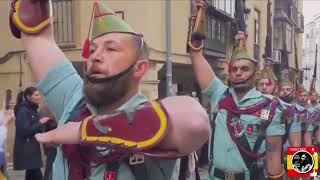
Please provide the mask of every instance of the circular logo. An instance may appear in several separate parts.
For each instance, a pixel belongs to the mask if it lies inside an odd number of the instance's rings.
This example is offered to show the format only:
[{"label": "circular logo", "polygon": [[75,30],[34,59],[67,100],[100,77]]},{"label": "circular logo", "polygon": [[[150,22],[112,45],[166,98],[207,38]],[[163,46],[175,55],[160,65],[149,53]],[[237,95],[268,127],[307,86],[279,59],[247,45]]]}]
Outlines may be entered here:
[{"label": "circular logo", "polygon": [[301,151],[298,151],[293,155],[292,162],[291,161],[294,171],[296,171],[298,173],[304,174],[309,172],[313,169],[314,165],[314,161],[313,156],[308,152],[303,150],[299,150]]}]

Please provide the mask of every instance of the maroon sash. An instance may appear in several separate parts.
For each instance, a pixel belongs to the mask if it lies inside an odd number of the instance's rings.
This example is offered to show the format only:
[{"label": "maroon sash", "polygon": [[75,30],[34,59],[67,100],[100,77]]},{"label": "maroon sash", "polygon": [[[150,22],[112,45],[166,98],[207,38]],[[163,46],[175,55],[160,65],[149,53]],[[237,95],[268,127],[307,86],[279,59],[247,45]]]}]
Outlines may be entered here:
[{"label": "maroon sash", "polygon": [[[153,147],[161,141],[170,125],[169,120],[170,119],[165,109],[161,104],[157,110],[150,108],[151,104],[148,102],[141,106],[137,109],[133,120],[126,116],[123,115],[126,113],[117,113],[111,116],[99,116],[96,118],[103,118],[98,120],[91,116],[90,112],[84,104],[79,113],[71,113],[74,114],[79,114],[69,118],[75,122],[82,122],[80,140],[81,143],[76,145],[63,145],[62,147],[64,156],[69,162],[69,180],[82,180],[90,176],[91,168],[104,164],[113,164],[120,161],[133,153],[139,153],[150,157],[171,158],[176,158],[178,154],[174,151],[162,151],[155,147]],[[107,142],[101,142],[102,139],[106,137],[127,140],[134,141],[134,138],[138,138],[137,145],[143,140],[149,140],[155,133],[161,131],[156,131],[156,128],[161,126],[162,134],[157,133],[157,139],[152,143],[148,143],[151,145],[141,147],[135,146],[129,146],[122,144],[113,143],[112,140]],[[109,132],[105,134],[100,131],[104,127],[110,127],[114,130],[113,134]],[[161,124],[158,116],[160,116],[155,112],[162,112],[161,118]],[[147,136],[143,139],[142,135]],[[121,129],[122,127],[125,132],[124,133]],[[99,125],[94,125],[99,122]],[[91,137],[91,140],[86,139]]]},{"label": "maroon sash", "polygon": [[232,95],[229,93],[219,104],[219,109],[223,109],[227,110],[227,124],[228,130],[232,140],[237,146],[239,150],[240,151],[248,156],[253,159],[258,159],[264,156],[266,152],[260,153],[256,153],[252,152],[239,143],[237,137],[232,133],[232,129],[233,127],[231,126],[232,116],[234,114],[248,114],[256,116],[260,116],[261,110],[265,107],[271,104],[271,108],[268,121],[271,122],[275,113],[277,107],[278,107],[279,103],[276,99],[272,100],[268,99],[261,101],[254,105],[246,107],[238,108],[236,104],[233,99]]}]

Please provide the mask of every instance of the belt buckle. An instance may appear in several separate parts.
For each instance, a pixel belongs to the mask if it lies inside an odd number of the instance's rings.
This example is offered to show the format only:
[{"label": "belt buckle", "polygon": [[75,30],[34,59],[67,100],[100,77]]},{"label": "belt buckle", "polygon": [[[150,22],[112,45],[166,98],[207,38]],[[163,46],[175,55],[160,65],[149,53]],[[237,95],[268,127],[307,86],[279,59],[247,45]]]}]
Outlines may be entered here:
[{"label": "belt buckle", "polygon": [[144,163],[144,155],[142,154],[134,154],[130,156],[129,160],[129,164],[132,165],[140,164]]},{"label": "belt buckle", "polygon": [[225,171],[225,180],[235,180],[235,174],[233,172],[229,171]]}]

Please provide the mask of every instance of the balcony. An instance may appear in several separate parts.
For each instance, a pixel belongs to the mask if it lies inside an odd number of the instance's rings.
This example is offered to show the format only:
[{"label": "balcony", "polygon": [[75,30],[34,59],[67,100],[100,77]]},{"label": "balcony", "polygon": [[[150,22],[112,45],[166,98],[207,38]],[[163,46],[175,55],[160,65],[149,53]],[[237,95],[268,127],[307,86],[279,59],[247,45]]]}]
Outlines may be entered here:
[{"label": "balcony", "polygon": [[304,33],[304,17],[302,13],[298,13],[298,19],[296,28],[297,32],[302,33]]}]

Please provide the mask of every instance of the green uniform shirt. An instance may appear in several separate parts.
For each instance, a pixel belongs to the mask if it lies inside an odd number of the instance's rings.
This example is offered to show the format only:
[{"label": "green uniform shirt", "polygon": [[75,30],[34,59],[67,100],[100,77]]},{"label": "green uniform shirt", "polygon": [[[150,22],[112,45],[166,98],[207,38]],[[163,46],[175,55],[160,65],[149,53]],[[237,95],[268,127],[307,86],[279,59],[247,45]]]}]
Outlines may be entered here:
[{"label": "green uniform shirt", "polygon": [[[38,86],[48,104],[56,113],[57,117],[59,120],[59,126],[65,124],[71,113],[79,102],[84,99],[83,88],[83,81],[69,61],[65,60],[53,67],[43,80],[42,79]],[[147,176],[154,180],[163,180],[164,176],[168,179],[170,179],[175,163],[175,160],[155,159],[151,159],[146,162],[147,172]],[[64,159],[62,149],[59,147],[57,151],[56,159],[53,165],[53,180],[68,180],[68,176],[69,170],[68,165],[68,161]],[[127,102],[121,106],[118,110],[121,110],[136,106],[149,100],[139,92],[135,95]],[[136,180],[129,168],[126,164],[121,164],[120,168],[119,168],[117,180]],[[103,180],[107,165],[103,165],[92,169],[90,180]],[[94,112],[93,108],[89,107],[89,108],[93,114]]]},{"label": "green uniform shirt", "polygon": [[[310,113],[312,113],[318,109],[320,108],[320,104],[319,103],[314,107],[310,102],[308,105],[308,109]],[[316,126],[318,120],[319,121],[319,119],[318,119],[317,118],[316,122],[314,122],[310,123],[307,130],[308,132],[312,132],[315,128],[317,125]]]},{"label": "green uniform shirt", "polygon": [[[246,172],[246,180],[249,176],[248,170],[235,143],[232,140],[229,134],[226,123],[227,119],[227,114],[226,110],[222,109],[218,111],[215,121],[214,141],[213,156],[214,160],[213,161],[214,165],[209,175],[209,179],[218,179],[213,176],[214,168],[218,168],[222,170],[226,170],[236,172]],[[209,100],[213,111],[216,107],[221,99],[224,95],[228,88],[222,81],[217,78],[215,78],[203,93]],[[233,88],[228,89],[238,107],[244,107],[253,105],[267,98],[270,98],[274,96],[267,96],[262,94],[254,88],[249,91],[241,101],[238,101],[235,92]],[[280,123],[281,112],[278,108],[275,113],[274,117],[272,121],[266,130],[266,136],[284,135],[285,131],[284,125]],[[245,127],[249,124],[258,125],[261,123],[261,119],[259,117],[251,115],[241,115],[241,119]],[[258,137],[254,134],[248,135],[247,132],[245,134],[252,149]]]}]

